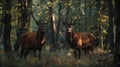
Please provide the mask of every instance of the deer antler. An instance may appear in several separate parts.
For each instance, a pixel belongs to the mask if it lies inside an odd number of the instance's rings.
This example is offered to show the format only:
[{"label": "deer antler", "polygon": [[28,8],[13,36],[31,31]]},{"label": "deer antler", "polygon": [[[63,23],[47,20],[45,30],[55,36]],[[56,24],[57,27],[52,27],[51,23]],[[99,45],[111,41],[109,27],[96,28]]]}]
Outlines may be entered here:
[{"label": "deer antler", "polygon": [[77,15],[72,17],[71,19],[73,20],[72,23],[73,24],[75,24],[76,20],[82,18],[80,17],[85,15],[85,14],[81,12]]},{"label": "deer antler", "polygon": [[38,25],[42,24],[41,23],[40,19],[39,21],[35,19],[34,14],[33,16],[32,12],[30,12],[33,19],[36,23]]},{"label": "deer antler", "polygon": [[46,21],[45,19],[45,24],[48,24],[49,21],[47,20],[49,20],[48,17]]},{"label": "deer antler", "polygon": [[67,20],[65,15],[62,15],[63,23],[63,25],[69,24],[69,22]]},{"label": "deer antler", "polygon": [[74,25],[78,17],[76,16],[75,16],[71,19],[74,20],[70,23]]}]

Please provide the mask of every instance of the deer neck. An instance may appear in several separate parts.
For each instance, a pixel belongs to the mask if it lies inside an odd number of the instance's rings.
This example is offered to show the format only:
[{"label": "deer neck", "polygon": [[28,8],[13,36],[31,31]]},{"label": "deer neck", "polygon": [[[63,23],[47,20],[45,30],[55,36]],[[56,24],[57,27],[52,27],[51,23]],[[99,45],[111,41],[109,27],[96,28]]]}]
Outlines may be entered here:
[{"label": "deer neck", "polygon": [[71,32],[66,32],[66,38],[68,42],[72,43],[73,35],[73,31]]},{"label": "deer neck", "polygon": [[44,38],[45,34],[44,32],[38,30],[37,33],[36,37],[39,42],[42,42],[43,38]]}]

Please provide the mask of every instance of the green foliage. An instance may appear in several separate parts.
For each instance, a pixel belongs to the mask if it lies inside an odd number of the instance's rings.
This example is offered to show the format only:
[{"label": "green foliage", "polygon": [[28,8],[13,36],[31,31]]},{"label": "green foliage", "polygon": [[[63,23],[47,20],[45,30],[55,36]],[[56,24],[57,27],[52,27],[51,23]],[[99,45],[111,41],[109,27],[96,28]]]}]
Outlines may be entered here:
[{"label": "green foliage", "polygon": [[[75,23],[77,24],[74,27],[75,31],[83,32],[81,31],[91,32],[95,34],[102,33],[103,33],[103,37],[105,35],[107,35],[108,25],[109,27],[108,21],[109,17],[108,16],[108,7],[104,5],[108,5],[107,4],[106,2],[102,2],[101,6],[100,6],[102,10],[103,11],[97,10],[99,9],[98,6],[99,5],[97,1],[95,0],[92,1],[86,0],[86,5],[84,0],[61,0],[62,7],[61,12],[62,15],[66,15],[66,11],[69,6],[68,19],[67,21],[72,22],[73,19],[74,21],[74,17],[78,17],[78,18]],[[32,6],[32,10],[34,15],[37,20],[41,20],[43,22],[49,18],[49,8],[52,4],[53,12],[53,13],[55,17],[55,25],[58,25],[59,9],[59,0],[54,0],[53,3],[48,2],[50,1],[44,0],[33,0]],[[17,6],[20,6],[18,5],[16,0],[12,1],[13,7],[11,11],[12,17],[12,33],[11,31],[12,39],[13,40],[12,42],[16,39],[15,31],[18,27],[19,26],[18,22],[18,18],[20,15],[20,13],[18,11]],[[62,25],[61,24],[60,30],[60,38],[59,40],[61,41],[66,38],[64,37],[65,32],[62,31],[65,31],[65,27]],[[30,30],[32,31],[36,31],[37,29],[37,25],[36,27],[35,21],[31,20],[33,19],[31,17]],[[46,35],[49,40],[50,38],[50,29],[51,31],[50,25],[47,25],[46,30]],[[102,25],[103,29],[101,31],[100,29],[100,25]],[[63,16],[61,19],[61,23],[63,22]],[[84,15],[81,15],[82,14]]]},{"label": "green foliage", "polygon": [[[61,23],[60,31],[58,37],[59,35],[59,45],[61,45],[60,49],[63,45],[69,45],[67,44],[66,44],[65,35],[65,28],[62,24],[64,16],[66,19],[67,10],[69,7],[68,17],[67,21],[72,22],[75,18],[73,17],[78,17],[76,20],[74,28],[74,31],[81,32],[85,31],[86,32],[91,32],[95,34],[97,38],[100,38],[100,36],[103,36],[104,38],[105,46],[107,44],[105,41],[106,41],[108,33],[108,31],[107,33],[109,25],[108,20],[109,20],[108,11],[108,3],[104,0],[103,0],[99,3],[97,0],[61,0],[61,5],[62,3],[61,10],[62,11],[60,11],[63,16],[60,17],[63,17],[59,20],[61,20],[60,25]],[[28,56],[26,61],[17,57],[17,60],[6,60],[4,54],[4,52],[2,51],[0,51],[0,67],[11,67],[9,66],[16,67],[33,67],[38,66],[47,67],[51,66],[52,67],[58,67],[56,66],[63,67],[80,67],[78,66],[86,67],[91,66],[96,67],[103,67],[112,66],[112,62],[111,58],[105,62],[106,61],[100,62],[95,62],[96,57],[98,58],[101,56],[93,56],[95,57],[91,59],[93,60],[90,60],[83,55],[82,62],[75,61],[73,57],[74,56],[68,56],[66,55],[70,52],[66,50],[63,50],[53,53],[45,51],[43,51],[43,57],[40,59],[34,57]],[[57,27],[59,18],[59,0],[53,0],[53,2],[51,3],[47,0],[33,0],[32,6],[32,10],[34,15],[37,20],[41,20],[43,22],[49,18],[49,7],[51,7],[52,5],[53,10],[53,14],[55,18],[55,25],[57,29]],[[19,6],[22,4],[17,4],[17,0],[12,0],[12,7],[11,11],[12,19],[11,26],[12,24],[11,36],[11,40],[12,46],[14,45],[16,38],[16,29],[18,29],[19,28],[18,17],[22,16],[21,15],[18,9],[18,5]],[[47,40],[50,41],[51,41],[50,36],[51,38],[50,31],[51,33],[50,23],[49,21],[49,23],[46,27],[46,32]],[[37,31],[37,26],[31,17],[30,26],[30,31]],[[2,7],[1,2],[5,1],[3,0],[1,0],[0,3],[0,19],[2,19]],[[4,49],[0,47],[1,50],[3,50]],[[84,2],[86,1],[86,3]],[[102,26],[102,30],[101,28]],[[50,43],[49,45],[51,45]],[[29,11],[29,8],[28,9]]]}]

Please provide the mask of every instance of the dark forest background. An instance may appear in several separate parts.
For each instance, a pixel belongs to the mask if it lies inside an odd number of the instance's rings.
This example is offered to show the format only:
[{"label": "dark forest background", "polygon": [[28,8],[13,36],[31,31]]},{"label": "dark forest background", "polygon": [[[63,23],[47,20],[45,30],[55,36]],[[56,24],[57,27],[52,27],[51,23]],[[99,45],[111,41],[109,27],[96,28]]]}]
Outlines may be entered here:
[{"label": "dark forest background", "polygon": [[[18,67],[24,66],[22,67],[30,66],[32,67],[36,66],[49,67],[81,67],[79,66],[86,67],[93,66],[93,67],[97,66],[98,67],[112,67],[117,66],[119,67],[120,63],[120,12],[120,8],[119,3],[120,5],[120,0],[1,0],[0,3],[0,66],[5,67],[13,66]],[[80,62],[74,60],[74,59],[69,48],[69,46],[65,38],[65,26],[61,25],[64,20],[65,17],[69,21],[75,20],[74,19],[74,17],[78,17],[75,23],[74,27],[74,31],[81,32],[89,32],[94,33],[96,37],[98,42],[97,47],[94,48],[94,53],[95,53],[94,57],[90,58],[83,54],[81,57],[83,57]],[[20,59],[13,50],[15,49],[14,46],[17,40],[19,42],[19,38],[22,33],[30,31],[36,32],[38,28],[34,20],[31,16],[31,12],[37,20],[39,20],[43,21],[48,20],[49,24],[45,27],[45,32],[47,41],[47,45],[46,43],[45,46],[42,51],[42,58],[40,59],[33,57],[29,55],[26,60],[24,59]]]}]

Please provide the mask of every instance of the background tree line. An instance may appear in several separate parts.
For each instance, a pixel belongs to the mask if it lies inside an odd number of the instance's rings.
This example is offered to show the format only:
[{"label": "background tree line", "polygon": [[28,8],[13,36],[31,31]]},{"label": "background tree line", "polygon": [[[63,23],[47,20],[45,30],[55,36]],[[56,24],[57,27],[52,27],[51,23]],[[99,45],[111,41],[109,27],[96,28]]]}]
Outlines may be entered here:
[{"label": "background tree line", "polygon": [[[65,40],[65,35],[64,30],[65,32],[65,28],[62,24],[63,20],[66,19],[71,22],[73,19],[74,21],[74,17],[78,17],[77,21],[76,19],[76,24],[74,27],[75,31],[84,32],[82,31],[91,32],[95,34],[98,41],[98,45],[102,50],[103,51],[107,49],[110,49],[113,54],[114,52],[114,62],[119,62],[119,39],[119,25],[120,18],[119,16],[120,8],[118,4],[120,3],[119,0],[1,0],[0,5],[0,33],[1,41],[4,46],[4,50],[6,54],[7,54],[13,50],[13,47],[16,41],[15,40],[19,39],[19,36],[20,35],[25,32],[30,31],[36,31],[37,29],[37,25],[36,27],[35,23],[30,14],[31,11],[35,17],[36,18],[43,21],[49,19],[49,24],[46,28],[46,32],[47,40],[49,41],[51,48],[53,48],[52,52],[53,51],[55,51],[59,48],[63,47],[67,47],[66,44],[67,44]],[[16,33],[20,34],[18,36]]]}]

